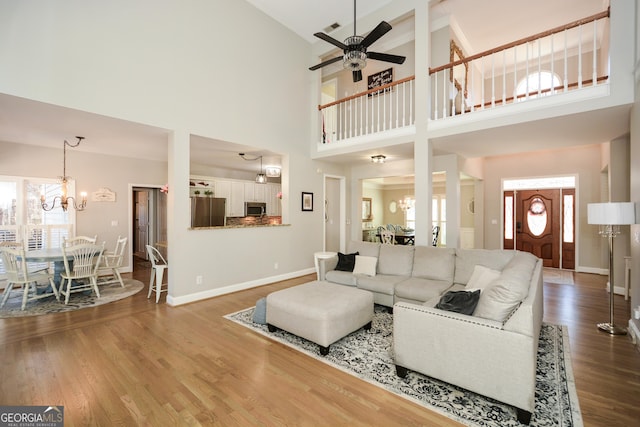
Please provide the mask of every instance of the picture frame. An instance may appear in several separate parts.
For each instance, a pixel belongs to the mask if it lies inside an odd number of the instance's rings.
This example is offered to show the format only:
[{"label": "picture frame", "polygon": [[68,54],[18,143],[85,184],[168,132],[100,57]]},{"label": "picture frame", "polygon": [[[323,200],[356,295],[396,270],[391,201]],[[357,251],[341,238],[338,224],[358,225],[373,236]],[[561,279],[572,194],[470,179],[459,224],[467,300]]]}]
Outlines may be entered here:
[{"label": "picture frame", "polygon": [[302,202],[301,206],[301,210],[304,211],[313,211],[313,193],[309,192],[302,192],[301,202]]},{"label": "picture frame", "polygon": [[[384,86],[393,82],[393,68],[389,68],[380,72],[367,76],[367,89],[371,90],[381,86]],[[369,97],[383,93],[381,89],[380,91],[369,93],[368,96]],[[389,87],[389,88],[384,89],[384,92],[389,92],[393,89]]]},{"label": "picture frame", "polygon": [[372,198],[364,198],[363,196],[362,201],[362,221],[366,222],[371,221],[373,220],[372,209]]}]

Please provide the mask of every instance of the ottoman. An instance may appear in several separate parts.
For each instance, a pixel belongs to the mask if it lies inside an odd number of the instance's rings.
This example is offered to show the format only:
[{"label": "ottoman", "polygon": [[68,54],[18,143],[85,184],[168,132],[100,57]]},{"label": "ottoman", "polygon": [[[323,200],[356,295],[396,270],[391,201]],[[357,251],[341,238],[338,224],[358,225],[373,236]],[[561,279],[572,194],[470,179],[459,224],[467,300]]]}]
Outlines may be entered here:
[{"label": "ottoman", "polygon": [[267,322],[269,331],[273,332],[279,328],[313,342],[319,345],[321,355],[328,354],[330,345],[352,332],[364,327],[370,330],[374,309],[373,293],[355,288],[322,281],[314,281],[272,293],[267,296],[266,305]]}]

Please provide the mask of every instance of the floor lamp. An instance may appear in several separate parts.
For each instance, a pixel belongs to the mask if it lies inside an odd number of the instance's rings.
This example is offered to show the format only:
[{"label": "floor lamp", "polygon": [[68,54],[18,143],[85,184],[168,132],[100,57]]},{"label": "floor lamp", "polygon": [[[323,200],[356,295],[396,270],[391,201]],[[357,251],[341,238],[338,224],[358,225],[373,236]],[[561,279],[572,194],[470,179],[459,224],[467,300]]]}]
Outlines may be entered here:
[{"label": "floor lamp", "polygon": [[635,207],[634,203],[628,202],[617,202],[615,203],[600,203],[588,204],[588,223],[591,224],[599,225],[599,234],[603,237],[608,237],[609,255],[609,277],[610,319],[610,323],[600,323],[597,325],[600,330],[607,332],[612,335],[625,335],[627,332],[626,328],[614,325],[614,255],[613,238],[620,233],[620,225],[629,225],[635,223]]}]

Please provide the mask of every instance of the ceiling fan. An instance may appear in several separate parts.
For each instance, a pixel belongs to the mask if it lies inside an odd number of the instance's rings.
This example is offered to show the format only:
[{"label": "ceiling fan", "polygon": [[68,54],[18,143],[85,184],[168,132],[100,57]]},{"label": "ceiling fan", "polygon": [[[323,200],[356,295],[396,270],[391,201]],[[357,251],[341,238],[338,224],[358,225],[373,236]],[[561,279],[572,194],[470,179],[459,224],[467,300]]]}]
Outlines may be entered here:
[{"label": "ceiling fan", "polygon": [[309,68],[312,71],[342,60],[344,68],[352,70],[353,82],[357,82],[362,80],[362,70],[366,65],[367,59],[377,60],[399,64],[403,64],[406,58],[403,56],[367,51],[368,47],[370,46],[385,34],[392,29],[391,25],[384,21],[380,22],[366,37],[356,35],[356,0],[354,0],[354,35],[345,39],[344,43],[337,40],[324,33],[318,32],[313,35],[343,50],[343,56],[330,59]]}]

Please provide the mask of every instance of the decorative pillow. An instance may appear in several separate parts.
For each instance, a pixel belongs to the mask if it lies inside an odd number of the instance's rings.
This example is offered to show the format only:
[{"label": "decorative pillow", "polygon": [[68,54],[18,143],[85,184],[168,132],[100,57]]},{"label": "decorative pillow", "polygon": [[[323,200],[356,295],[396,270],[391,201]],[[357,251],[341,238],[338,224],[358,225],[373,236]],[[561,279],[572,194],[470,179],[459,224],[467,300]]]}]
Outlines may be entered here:
[{"label": "decorative pillow", "polygon": [[368,276],[376,276],[377,257],[362,256],[358,255],[355,258],[355,266],[353,270],[353,274],[360,274]]},{"label": "decorative pillow", "polygon": [[501,271],[491,269],[482,265],[476,265],[474,269],[470,279],[466,286],[466,291],[474,290],[478,289],[482,291],[485,290],[491,286],[495,280],[499,278],[501,274]]},{"label": "decorative pillow", "polygon": [[480,296],[480,289],[472,292],[466,291],[449,291],[442,295],[439,301],[436,305],[435,308],[447,311],[457,312],[462,314],[471,315],[474,311],[478,303]]},{"label": "decorative pillow", "polygon": [[351,254],[345,254],[338,252],[338,262],[335,268],[335,270],[352,272],[354,270],[355,262],[355,258],[360,252],[356,252]]},{"label": "decorative pillow", "polygon": [[253,317],[253,322],[260,324],[266,324],[266,296],[258,300],[255,307]]}]

